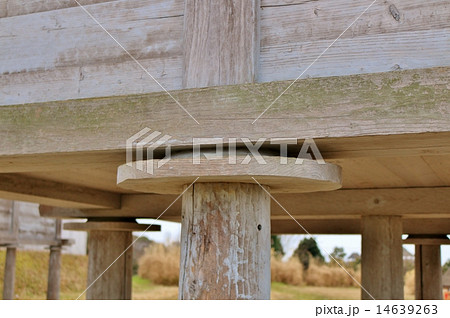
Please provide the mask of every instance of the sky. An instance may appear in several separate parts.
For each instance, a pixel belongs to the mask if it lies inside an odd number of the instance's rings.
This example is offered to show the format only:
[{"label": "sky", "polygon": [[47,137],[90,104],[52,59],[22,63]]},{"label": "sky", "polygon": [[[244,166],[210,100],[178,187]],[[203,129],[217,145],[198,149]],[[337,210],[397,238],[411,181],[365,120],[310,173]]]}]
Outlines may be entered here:
[{"label": "sky", "polygon": [[[343,247],[345,252],[348,256],[354,252],[361,254],[361,235],[313,235],[317,242],[325,258],[328,260],[328,254],[332,252],[335,247]],[[139,219],[138,222],[148,224],[157,224],[161,225],[161,232],[148,232],[143,235],[154,241],[166,244],[169,244],[180,240],[181,227],[181,223],[162,221],[158,220],[156,221],[149,219]],[[308,237],[305,235],[281,235],[281,240],[285,253],[286,253],[285,258],[290,257],[295,249],[303,238]],[[448,260],[450,260],[450,245],[443,245],[441,248],[441,261],[443,265]],[[412,254],[414,254],[414,245],[410,244],[405,244],[404,247]],[[139,235],[141,233],[135,233]],[[407,236],[403,236],[404,239]]]}]

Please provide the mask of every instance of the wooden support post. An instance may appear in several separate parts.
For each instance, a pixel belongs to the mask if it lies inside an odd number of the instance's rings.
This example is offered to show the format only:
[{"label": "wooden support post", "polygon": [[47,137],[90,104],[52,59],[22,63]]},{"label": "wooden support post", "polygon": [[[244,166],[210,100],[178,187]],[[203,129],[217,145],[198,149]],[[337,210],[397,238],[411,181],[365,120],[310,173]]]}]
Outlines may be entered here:
[{"label": "wooden support post", "polygon": [[8,246],[7,248],[5,264],[4,273],[3,297],[4,300],[10,300],[14,299],[14,291],[15,275],[16,253],[16,247],[12,246]]},{"label": "wooden support post", "polygon": [[132,270],[132,245],[133,241],[132,234],[133,231],[160,231],[160,225],[155,225],[149,226],[145,224],[137,224],[134,219],[106,218],[90,219],[85,223],[68,223],[64,224],[64,228],[68,230],[81,230],[90,231],[88,239],[88,276],[86,296],[87,299],[103,300],[127,300],[131,299]]},{"label": "wooden support post", "polygon": [[270,197],[258,184],[229,183],[200,183],[194,185],[184,193],[182,205],[182,222],[181,255],[179,294],[179,299],[270,299]]},{"label": "wooden support post", "polygon": [[87,299],[103,300],[124,300],[131,299],[132,258],[132,246],[116,261],[115,260],[132,242],[132,232],[128,231],[110,231],[94,230],[89,233],[88,244],[88,278],[86,296]]},{"label": "wooden support post", "polygon": [[362,279],[361,284],[367,292],[362,289],[362,299],[372,299],[372,297],[378,300],[385,299],[403,299],[403,264],[402,241],[402,221],[400,216],[366,216],[362,218]]},{"label": "wooden support post", "polygon": [[426,245],[416,244],[415,249],[415,298],[418,300],[443,300],[442,283],[441,254],[440,249],[440,245]]},{"label": "wooden support post", "polygon": [[61,246],[51,246],[50,249],[49,265],[48,272],[47,300],[58,300],[60,291],[60,281],[61,259]]}]

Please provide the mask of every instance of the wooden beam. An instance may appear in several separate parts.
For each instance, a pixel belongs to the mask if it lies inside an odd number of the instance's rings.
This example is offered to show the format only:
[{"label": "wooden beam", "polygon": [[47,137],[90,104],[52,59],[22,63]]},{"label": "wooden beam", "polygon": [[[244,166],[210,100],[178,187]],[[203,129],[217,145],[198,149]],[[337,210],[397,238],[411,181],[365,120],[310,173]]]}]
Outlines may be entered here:
[{"label": "wooden beam", "polygon": [[[308,231],[311,234],[361,234],[361,219],[327,219],[325,220],[297,219],[297,222],[301,224],[303,228],[293,220],[272,220],[271,222],[272,234],[307,234]],[[449,234],[450,224],[450,218],[440,219],[423,219],[406,219],[402,220],[403,226],[403,234]],[[304,231],[305,228],[307,232]]]},{"label": "wooden beam", "polygon": [[55,206],[85,208],[120,208],[120,195],[118,194],[83,187],[26,177],[16,174],[0,174],[0,197],[12,200],[28,201]]},{"label": "wooden beam", "polygon": [[[335,191],[304,194],[273,194],[274,198],[294,217],[305,218],[325,219],[358,218],[363,215],[401,215],[405,218],[450,218],[450,187],[437,187],[435,188],[409,188],[387,189],[344,189]],[[122,199],[122,209],[86,210],[57,208],[41,206],[40,210],[41,216],[52,217],[74,218],[97,217],[105,217],[109,216],[124,217],[156,218],[170,206],[168,210],[161,216],[162,219],[179,221],[181,206],[180,200],[176,201],[177,195],[137,194],[123,194]],[[271,220],[289,220],[290,216],[272,199],[271,204]]]},{"label": "wooden beam", "polygon": [[[450,136],[450,132],[441,132],[437,133],[429,133],[349,137],[327,138],[318,138],[314,139],[324,159],[331,163],[340,164],[341,160],[352,158],[376,158],[433,155],[450,155],[450,146],[448,142]],[[125,162],[126,155],[124,149],[119,150],[76,152],[52,153],[30,155],[0,156],[0,173],[48,171],[56,171],[65,170],[68,166],[79,169],[95,169],[107,166],[119,166]],[[297,156],[304,141],[301,137],[295,145],[288,145],[288,153],[293,156]],[[164,149],[155,149],[155,158],[163,156]],[[172,150],[185,150],[192,146],[174,146]],[[276,150],[274,146],[267,143],[264,147],[268,146]]]},{"label": "wooden beam", "polygon": [[324,138],[432,132],[447,132],[450,115],[450,93],[446,85],[450,77],[450,67],[352,76],[299,80],[288,90],[268,112],[252,126],[251,122],[292,82],[280,82],[223,86],[171,92],[174,97],[199,121],[200,125],[191,120],[166,93],[75,100],[0,107],[0,144],[0,156],[87,151],[124,151],[127,138],[146,126],[174,137],[170,141],[172,146],[192,145],[192,136],[210,138],[216,136],[227,137],[247,137],[253,139],[264,137]]}]

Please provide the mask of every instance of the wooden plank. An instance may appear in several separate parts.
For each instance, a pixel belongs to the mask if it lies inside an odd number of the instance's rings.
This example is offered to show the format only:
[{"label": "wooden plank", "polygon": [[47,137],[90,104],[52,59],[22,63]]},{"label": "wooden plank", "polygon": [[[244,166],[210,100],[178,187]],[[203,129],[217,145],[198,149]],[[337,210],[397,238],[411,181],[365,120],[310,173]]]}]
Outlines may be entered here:
[{"label": "wooden plank", "polygon": [[[79,7],[73,7],[68,9],[43,12],[30,15],[0,19],[0,81],[2,88],[0,105],[53,100],[59,100],[158,91],[162,88],[150,78],[127,54],[116,42]],[[183,2],[178,0],[149,2],[142,0],[136,1],[115,1],[90,5],[86,8],[110,33],[125,48],[159,81],[166,85],[168,89],[180,89],[181,80],[183,13]],[[34,41],[35,37],[41,40]]]},{"label": "wooden plank", "polygon": [[231,1],[224,4],[219,1],[209,1],[187,0],[185,4],[185,17],[183,87],[188,88],[247,83],[254,82],[259,50],[259,28],[258,15],[260,7],[260,0],[242,1]]},{"label": "wooden plank", "polygon": [[194,89],[173,92],[174,97],[200,121],[201,125],[196,125],[165,93],[54,102],[0,107],[0,135],[7,137],[0,139],[0,155],[9,155],[84,151],[123,150],[127,139],[146,126],[173,136],[170,142],[172,146],[192,144],[192,137],[247,137],[253,139],[269,137],[321,138],[432,132],[448,132],[450,92],[447,87],[450,76],[450,68],[436,68],[432,69],[302,80],[293,85],[264,116],[251,126],[252,122],[290,82],[280,82]]},{"label": "wooden plank", "polygon": [[[450,7],[447,1],[441,0],[424,2],[419,0],[399,1],[394,3],[378,1],[358,19],[304,75],[314,77],[379,72],[384,72],[394,69],[409,69],[449,65],[448,51],[450,44],[448,40],[448,28],[450,28]],[[283,1],[263,1],[261,15],[261,55],[259,81],[271,81],[297,78],[368,6],[372,1],[325,0],[318,3],[314,1],[294,1],[290,3]],[[395,19],[389,8],[393,4],[400,13],[399,21]]]},{"label": "wooden plank", "polygon": [[[301,219],[308,218],[316,219],[357,218],[363,215],[401,215],[405,218],[450,218],[448,207],[450,203],[450,187],[440,187],[436,188],[374,189],[351,189],[303,194],[273,194],[274,198],[293,216]],[[60,217],[75,218],[115,216],[120,217],[141,217],[158,218],[176,199],[177,195],[137,194],[122,195],[122,209],[110,210],[112,209],[92,210],[66,209],[40,206],[40,215],[47,217]],[[181,211],[181,202],[177,200],[160,218],[164,220],[179,220]],[[275,202],[271,201],[271,219],[276,220],[291,220],[290,216]]]},{"label": "wooden plank", "polygon": [[0,174],[0,197],[13,200],[30,201],[38,203],[65,207],[106,208],[120,208],[120,195],[99,190],[42,180],[29,178],[24,176],[12,174]]},{"label": "wooden plank", "polygon": [[[5,3],[7,3],[7,14],[4,16],[10,17],[20,15],[32,14],[33,13],[48,11],[64,9],[78,6],[75,0],[4,0]],[[118,1],[116,0],[77,0],[81,5],[86,6],[92,4],[107,2]]]}]

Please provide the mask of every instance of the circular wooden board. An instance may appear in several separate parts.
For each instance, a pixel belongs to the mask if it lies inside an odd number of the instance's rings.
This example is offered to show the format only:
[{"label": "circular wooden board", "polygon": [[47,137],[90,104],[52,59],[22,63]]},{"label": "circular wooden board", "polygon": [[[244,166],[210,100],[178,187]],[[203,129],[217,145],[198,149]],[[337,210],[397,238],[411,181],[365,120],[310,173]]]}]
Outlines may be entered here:
[{"label": "circular wooden board", "polygon": [[[191,183],[199,176],[198,182],[222,182],[259,183],[270,188],[271,193],[301,193],[336,190],[340,188],[342,183],[341,176],[341,167],[328,163],[320,164],[314,160],[303,160],[302,164],[296,164],[296,158],[282,158],[287,160],[287,164],[281,164],[281,158],[277,156],[263,156],[265,164],[258,163],[254,158],[247,164],[242,164],[243,156],[238,156],[235,164],[230,164],[228,158],[215,159],[209,160],[202,158],[199,164],[194,164],[192,158],[173,158],[161,167],[157,169],[155,161],[145,161],[135,162],[131,165],[125,164],[118,167],[117,185],[122,188],[139,192],[165,194],[180,194],[183,190],[183,186]],[[144,171],[150,164],[154,165],[153,174]]]},{"label": "circular wooden board", "polygon": [[153,225],[149,228],[149,224],[142,224],[131,222],[99,222],[88,221],[83,223],[64,223],[64,230],[87,231],[93,230],[116,231],[134,231],[141,232],[145,231],[150,232],[160,231],[161,229],[160,225]]}]

